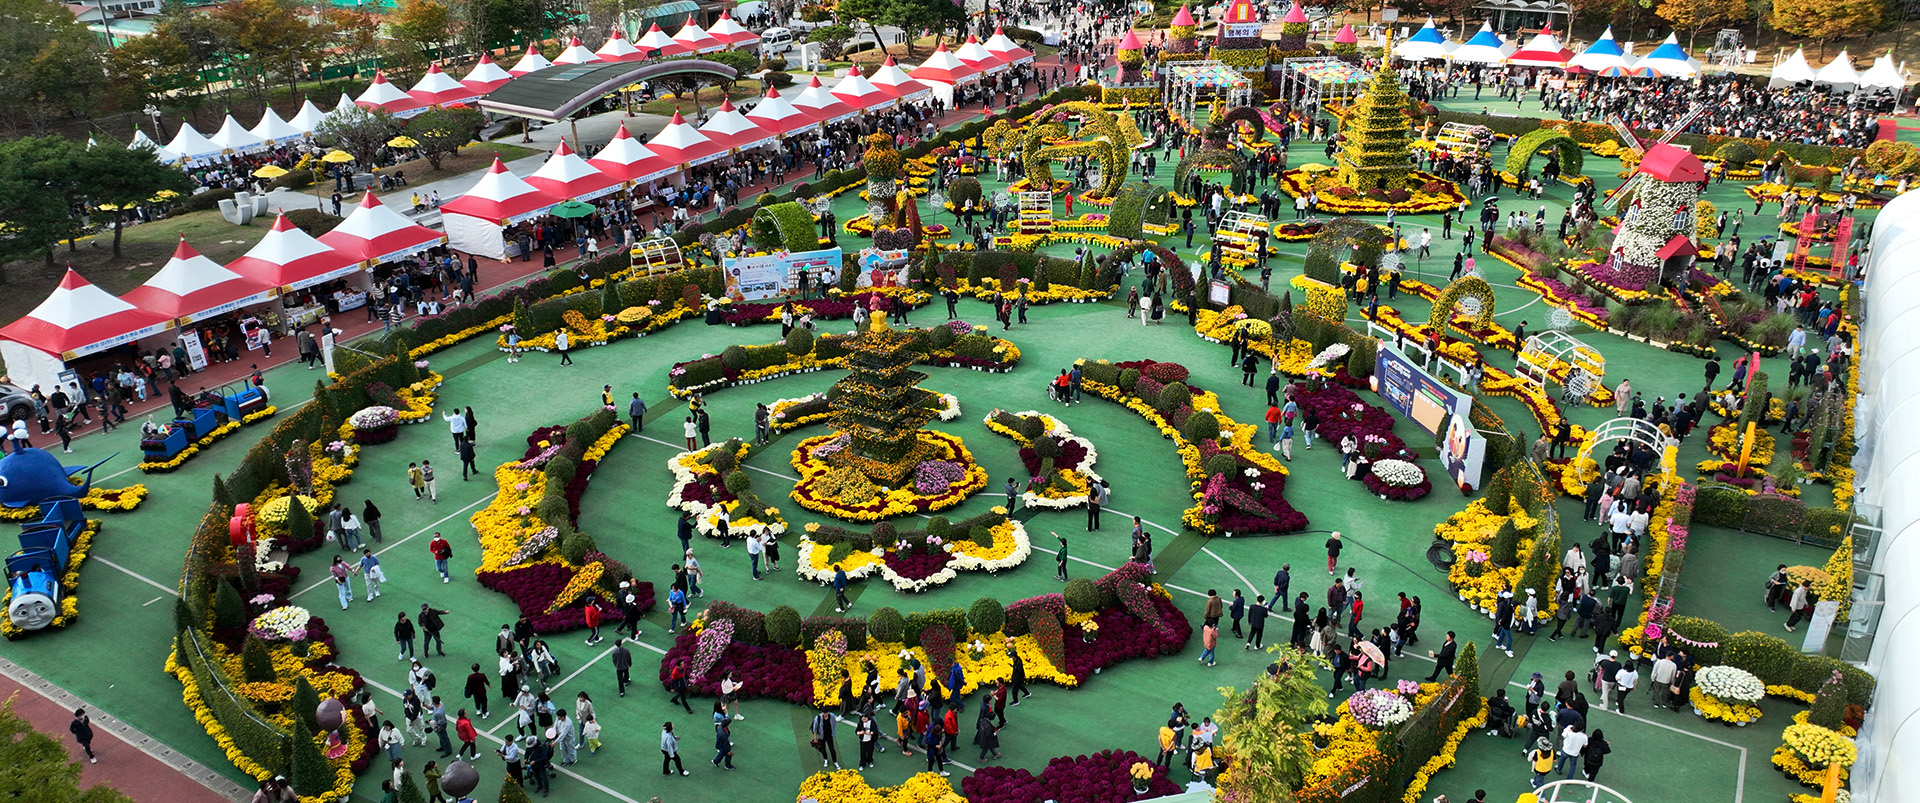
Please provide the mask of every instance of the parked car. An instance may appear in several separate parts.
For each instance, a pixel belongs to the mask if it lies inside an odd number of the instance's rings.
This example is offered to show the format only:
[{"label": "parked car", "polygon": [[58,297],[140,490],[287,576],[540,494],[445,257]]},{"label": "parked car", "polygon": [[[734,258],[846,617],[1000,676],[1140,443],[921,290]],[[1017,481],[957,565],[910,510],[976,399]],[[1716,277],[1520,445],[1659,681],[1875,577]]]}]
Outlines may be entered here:
[{"label": "parked car", "polygon": [[5,422],[9,423],[14,420],[29,420],[33,418],[35,406],[29,392],[11,384],[0,383],[0,409],[5,412]]}]

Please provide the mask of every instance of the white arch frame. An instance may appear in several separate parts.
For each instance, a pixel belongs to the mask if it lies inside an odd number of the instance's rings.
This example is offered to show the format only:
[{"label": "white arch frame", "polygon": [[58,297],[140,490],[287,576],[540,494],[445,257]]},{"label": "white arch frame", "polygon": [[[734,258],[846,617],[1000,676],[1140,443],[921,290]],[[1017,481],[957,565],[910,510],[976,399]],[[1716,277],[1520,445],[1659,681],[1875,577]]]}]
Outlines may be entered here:
[{"label": "white arch frame", "polygon": [[[1569,398],[1583,400],[1603,386],[1605,377],[1605,358],[1598,349],[1562,331],[1549,330],[1529,335],[1517,360],[1517,372],[1542,387],[1551,378],[1561,382]],[[1558,366],[1566,365],[1564,378],[1555,374]]]},{"label": "white arch frame", "polygon": [[635,275],[642,276],[668,272],[685,268],[684,258],[677,243],[669,238],[653,238],[636,242],[631,249],[632,265]]},{"label": "white arch frame", "polygon": [[1254,261],[1258,251],[1257,232],[1270,230],[1270,221],[1263,215],[1238,211],[1229,211],[1224,214],[1215,234],[1216,239],[1222,240],[1222,256]]},{"label": "white arch frame", "polygon": [[1583,465],[1598,444],[1624,440],[1647,446],[1660,456],[1664,475],[1668,481],[1674,478],[1676,470],[1675,449],[1670,449],[1658,427],[1650,421],[1628,417],[1610,419],[1589,432],[1583,441],[1574,461],[1575,466]]},{"label": "white arch frame", "polygon": [[1592,781],[1582,780],[1560,780],[1548,783],[1535,790],[1534,794],[1540,803],[1632,803],[1627,797],[1618,791]]}]

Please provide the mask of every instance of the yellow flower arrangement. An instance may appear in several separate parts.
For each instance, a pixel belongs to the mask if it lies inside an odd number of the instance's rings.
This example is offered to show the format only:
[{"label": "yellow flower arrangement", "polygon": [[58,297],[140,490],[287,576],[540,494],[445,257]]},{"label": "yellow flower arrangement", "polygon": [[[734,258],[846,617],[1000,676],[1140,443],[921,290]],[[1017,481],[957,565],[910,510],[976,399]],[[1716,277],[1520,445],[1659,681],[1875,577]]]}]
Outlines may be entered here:
[{"label": "yellow flower arrangement", "polygon": [[[83,509],[111,512],[122,512],[134,510],[148,497],[150,491],[143,483],[119,489],[90,488],[87,494],[77,500]],[[0,508],[0,520],[15,521],[36,521],[44,515],[44,511],[36,505],[17,508]]]},{"label": "yellow flower arrangement", "polygon": [[605,567],[601,561],[589,561],[575,574],[547,608],[546,612],[551,613],[561,610],[594,590],[603,576]]},{"label": "yellow flower arrangement", "polygon": [[908,483],[897,489],[886,489],[872,484],[857,472],[811,457],[812,450],[837,436],[827,435],[803,440],[792,453],[789,462],[800,476],[789,496],[803,508],[853,521],[874,521],[909,514],[934,512],[954,507],[987,485],[987,474],[958,437],[930,430],[920,432],[920,443],[928,449],[924,459],[951,460],[966,467],[966,475],[936,496],[922,496]]},{"label": "yellow flower arrangement", "polygon": [[871,786],[857,770],[838,770],[831,772],[816,773],[801,783],[796,800],[820,803],[965,803],[965,799],[958,795],[948,781],[939,774],[930,772],[916,774],[898,786],[877,789]]},{"label": "yellow flower arrangement", "polygon": [[1402,803],[1420,803],[1421,796],[1434,775],[1455,765],[1459,746],[1469,734],[1486,723],[1488,716],[1487,709],[1483,702],[1477,715],[1461,721],[1454,731],[1448,736],[1441,749],[1419,769],[1409,781],[1402,799]]},{"label": "yellow flower arrangement", "polygon": [[425,378],[406,387],[396,389],[395,394],[404,406],[396,409],[396,420],[401,423],[414,423],[430,419],[433,414],[432,408],[436,397],[434,391],[443,383],[443,376],[434,372],[429,372]]},{"label": "yellow flower arrangement", "polygon": [[[239,770],[255,778],[265,779],[275,774],[248,756],[215,717],[200,692],[191,670],[179,663],[174,652],[169,652],[164,670],[182,683],[182,700],[196,720]],[[269,648],[276,675],[282,679],[304,674],[323,698],[344,697],[353,691],[353,679],[339,672],[316,672],[307,668],[307,662],[292,653],[286,644]],[[335,772],[334,787],[321,794],[300,796],[301,803],[322,803],[350,796],[355,778],[349,757],[332,761]],[[369,735],[349,718],[340,729],[347,756],[358,756],[364,752]],[[228,677],[242,677],[239,657],[214,644],[215,657]],[[283,710],[264,717],[284,733],[293,730],[293,713]],[[315,644],[309,650],[310,657],[324,658],[327,654],[322,646]],[[290,700],[292,685],[276,682],[271,685],[286,685]],[[257,684],[235,684],[236,694],[240,688]]]},{"label": "yellow flower arrangement", "polygon": [[1693,706],[1702,717],[1711,720],[1744,725],[1758,720],[1763,713],[1757,706],[1738,703],[1726,703],[1706,694],[1696,686],[1690,691],[1689,698]]},{"label": "yellow flower arrangement", "polygon": [[276,703],[288,701],[293,697],[295,691],[293,685],[277,682],[250,682],[238,684],[232,687],[235,692],[241,696],[257,702],[270,703]]},{"label": "yellow flower arrangement", "polygon": [[[1816,768],[1803,760],[1791,747],[1783,745],[1773,751],[1770,758],[1770,763],[1790,778],[1804,786],[1816,789],[1824,788],[1828,771],[1824,766]],[[1840,782],[1844,786],[1850,773],[1849,768],[1844,766],[1839,771]]]},{"label": "yellow flower arrangement", "polygon": [[1797,757],[1810,766],[1823,769],[1831,764],[1838,764],[1842,767],[1849,767],[1857,760],[1858,754],[1854,741],[1843,734],[1827,728],[1803,722],[1797,722],[1784,729],[1783,739],[1787,748],[1792,750]]}]

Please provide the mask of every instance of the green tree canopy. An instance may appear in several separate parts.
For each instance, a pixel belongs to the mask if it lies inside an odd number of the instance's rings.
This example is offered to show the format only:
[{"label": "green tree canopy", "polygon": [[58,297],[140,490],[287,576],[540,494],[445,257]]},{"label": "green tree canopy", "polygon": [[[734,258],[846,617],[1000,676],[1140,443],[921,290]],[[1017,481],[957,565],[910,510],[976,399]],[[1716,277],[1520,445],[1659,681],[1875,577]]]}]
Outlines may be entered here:
[{"label": "green tree canopy", "polygon": [[457,153],[458,149],[473,141],[484,124],[484,116],[473,107],[449,108],[436,106],[410,119],[406,125],[406,134],[420,143],[420,149],[434,170],[439,170],[443,159]]},{"label": "green tree canopy", "polygon": [[79,762],[70,762],[63,746],[57,739],[35,729],[25,720],[13,712],[12,701],[8,700],[0,709],[0,768],[0,800],[32,800],[38,803],[131,803],[130,798],[111,787],[98,785],[83,790],[78,786],[82,771]]},{"label": "green tree canopy", "polygon": [[315,130],[314,137],[321,145],[342,150],[354,156],[363,168],[373,165],[375,156],[400,129],[400,123],[389,113],[383,110],[372,110],[354,106],[334,111]]},{"label": "green tree canopy", "polygon": [[159,163],[152,148],[129,149],[116,143],[101,143],[89,148],[75,149],[75,179],[78,191],[93,205],[110,205],[117,208],[110,212],[113,225],[113,256],[121,256],[121,225],[128,210],[141,204],[162,191],[172,191],[185,195],[193,188],[184,173],[175,167]]}]

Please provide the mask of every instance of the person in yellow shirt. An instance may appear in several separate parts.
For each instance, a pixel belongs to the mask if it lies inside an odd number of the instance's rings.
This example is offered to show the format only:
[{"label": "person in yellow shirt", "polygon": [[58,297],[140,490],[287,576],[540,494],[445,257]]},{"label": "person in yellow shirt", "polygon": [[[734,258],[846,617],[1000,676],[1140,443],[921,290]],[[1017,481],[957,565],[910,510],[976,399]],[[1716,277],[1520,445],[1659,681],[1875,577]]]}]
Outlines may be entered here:
[{"label": "person in yellow shirt", "polygon": [[1177,736],[1175,730],[1169,725],[1163,725],[1159,730],[1160,753],[1157,762],[1161,766],[1170,768],[1172,759],[1177,750]]},{"label": "person in yellow shirt", "polygon": [[1208,782],[1208,777],[1214,765],[1211,750],[1211,745],[1203,743],[1192,753],[1191,763],[1192,779],[1204,783]]},{"label": "person in yellow shirt", "polygon": [[1548,738],[1542,737],[1536,741],[1535,748],[1528,753],[1528,760],[1533,771],[1533,776],[1531,782],[1533,788],[1538,789],[1543,785],[1548,774],[1554,771],[1555,757],[1551,742]]}]

